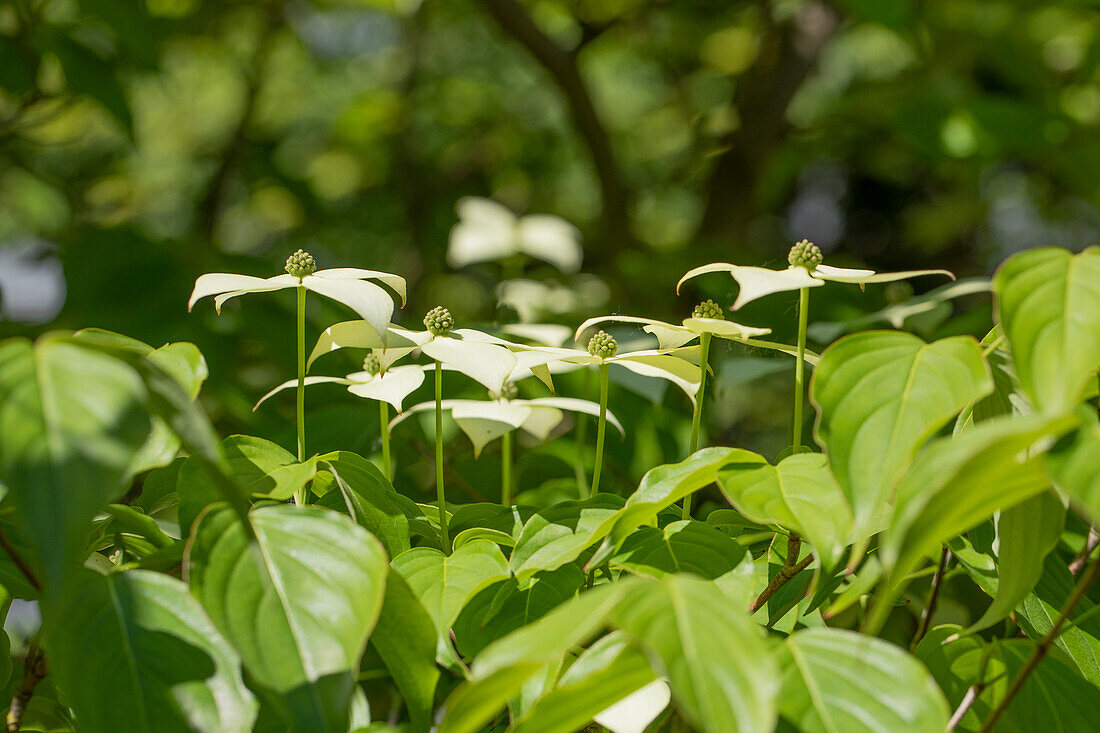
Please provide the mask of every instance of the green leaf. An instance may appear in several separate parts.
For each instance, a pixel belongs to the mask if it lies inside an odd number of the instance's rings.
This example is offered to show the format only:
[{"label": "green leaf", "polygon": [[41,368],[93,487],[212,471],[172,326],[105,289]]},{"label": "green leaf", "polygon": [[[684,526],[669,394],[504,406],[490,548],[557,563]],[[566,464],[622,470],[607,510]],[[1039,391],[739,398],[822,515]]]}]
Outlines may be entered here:
[{"label": "green leaf", "polygon": [[993,601],[980,618],[963,633],[971,633],[985,629],[1009,615],[1031,592],[1042,575],[1046,556],[1058,545],[1065,523],[1066,510],[1060,500],[1050,491],[1028,499],[1001,512],[997,520],[998,553],[996,566],[998,575],[997,591]]},{"label": "green leaf", "polygon": [[111,517],[118,530],[136,535],[148,540],[152,545],[158,548],[171,547],[176,541],[162,530],[155,520],[134,507],[118,504],[109,504],[104,511]]},{"label": "green leaf", "polygon": [[989,421],[952,438],[941,438],[929,445],[906,474],[897,491],[897,509],[882,549],[883,562],[899,577],[909,572],[920,558],[933,555],[944,541],[976,525],[999,510],[1008,508],[1040,492],[1048,486],[1041,454],[1026,455],[1031,448],[1072,428],[1077,420],[1071,416],[1054,418],[1035,415],[1023,417],[1004,417]]},{"label": "green leaf", "polygon": [[1100,425],[1087,425],[1057,443],[1051,451],[1047,463],[1050,474],[1056,485],[1070,495],[1071,503],[1094,523],[1100,523]]},{"label": "green leaf", "polygon": [[[1064,605],[1074,590],[1077,580],[1069,571],[1066,561],[1056,553],[1049,553],[1046,558],[1042,575],[1031,594],[1018,606],[1016,620],[1030,638],[1040,638],[1050,630]],[[1073,623],[1067,624],[1056,641],[1056,645],[1080,671],[1082,676],[1096,686],[1100,686],[1100,615],[1096,614],[1097,603],[1087,595],[1079,602]]]},{"label": "green leaf", "polygon": [[553,570],[577,559],[583,551],[605,536],[623,505],[622,499],[612,494],[598,494],[589,499],[561,502],[532,516],[527,522],[517,538],[510,562],[513,573],[521,581],[542,570]]},{"label": "green leaf", "polygon": [[797,631],[784,642],[780,656],[783,678],[779,713],[800,731],[842,731],[846,733],[897,731],[940,733],[946,729],[950,712],[943,694],[926,668],[915,658],[901,649],[880,639],[841,629],[818,628]]},{"label": "green leaf", "polygon": [[[975,733],[994,706],[998,704],[1033,648],[1033,642],[1025,640],[998,641],[992,646],[985,645],[979,637],[969,636],[944,644],[945,639],[958,635],[958,626],[941,626],[931,631],[917,648],[917,653],[926,663],[953,707],[960,703],[970,686],[980,678],[988,684],[958,726],[957,730]],[[1095,711],[1100,708],[1100,689],[1084,679],[1056,655],[1048,655],[1031,673],[1023,687],[1006,709],[994,730],[1007,733],[1033,733],[1037,731],[1089,731],[1095,729]]]},{"label": "green leaf", "polygon": [[[996,511],[1006,509],[1041,492],[1050,485],[1043,466],[1043,453],[1034,450],[1043,447],[1043,443],[1073,428],[1078,420],[1073,416],[1055,417],[1033,415],[1022,417],[1005,416],[983,423],[952,438],[941,438],[929,445],[918,457],[898,487],[896,512],[880,548],[880,557],[891,574],[892,593],[899,591],[904,579],[923,558],[934,555],[944,542],[987,519]],[[889,604],[881,598],[875,609],[876,620],[868,628],[884,621]]]},{"label": "green leaf", "polygon": [[830,471],[826,457],[820,454],[801,453],[789,456],[775,465],[747,462],[731,464],[719,471],[718,482],[723,495],[748,519],[759,524],[777,525],[803,535],[816,550],[822,563],[829,568],[836,567],[850,534],[851,513],[845,497]]},{"label": "green leaf", "polygon": [[1000,267],[994,278],[999,323],[1011,344],[1018,382],[1036,407],[1053,414],[1064,412],[1078,403],[1086,383],[1095,377],[1100,361],[1100,249],[1091,247],[1076,255],[1063,248],[1041,248],[1029,250],[1013,256]]},{"label": "green leaf", "polygon": [[420,731],[430,728],[435,691],[440,675],[436,662],[436,631],[432,620],[402,577],[392,572],[387,579],[384,603],[371,642],[401,692],[413,726]]},{"label": "green leaf", "polygon": [[552,733],[580,730],[597,715],[654,680],[654,673],[644,654],[630,644],[621,633],[614,632],[602,638],[582,653],[562,676],[553,689],[545,693],[515,724],[513,733]]},{"label": "green leaf", "polygon": [[466,604],[453,625],[456,647],[463,656],[473,657],[494,641],[536,620],[574,596],[584,583],[584,574],[576,565],[568,564],[555,570],[537,573],[521,591],[514,579],[508,579],[485,588],[479,592]]},{"label": "green leaf", "polygon": [[61,582],[66,566],[82,561],[92,518],[112,499],[121,494],[133,454],[144,444],[153,423],[144,408],[147,394],[140,377],[126,363],[58,336],[45,336],[35,344],[19,339],[0,343],[0,474],[7,485],[8,493],[37,542],[36,550],[47,587]]},{"label": "green leaf", "polygon": [[362,655],[382,605],[387,567],[384,550],[378,541],[344,515],[318,508],[277,505],[252,510],[249,529],[225,506],[216,507],[201,518],[192,539],[190,586],[216,625],[239,652],[251,680],[292,728],[346,732],[349,702]]},{"label": "green leaf", "polygon": [[182,582],[164,575],[142,570],[103,575],[83,570],[56,614],[48,617],[45,631],[49,652],[49,668],[79,718],[81,731],[113,733],[120,731],[251,731],[258,705],[242,681],[239,656],[215,628]]},{"label": "green leaf", "polygon": [[842,338],[825,351],[811,381],[810,397],[820,413],[815,432],[818,442],[827,450],[833,473],[848,498],[854,514],[854,537],[859,538],[856,555],[862,554],[862,540],[871,534],[876,516],[890,499],[890,490],[919,448],[967,404],[992,390],[994,384],[977,342],[972,337],[951,337],[929,344],[912,334],[888,331],[870,331]]},{"label": "green leaf", "polygon": [[445,650],[450,648],[450,629],[463,608],[480,590],[509,577],[508,562],[497,545],[487,540],[478,540],[466,544],[448,557],[435,548],[422,547],[414,548],[393,559],[391,568],[403,577],[434,623],[437,634],[438,659],[446,659]]},{"label": "green leaf", "polygon": [[713,580],[733,570],[746,556],[745,549],[734,539],[707,524],[692,520],[672,522],[661,529],[650,527],[640,528],[630,535],[610,561],[612,565],[616,565],[632,572],[657,577],[683,572]]},{"label": "green leaf", "polygon": [[568,650],[587,641],[606,625],[609,616],[622,598],[636,585],[633,581],[621,581],[601,586],[584,593],[558,607],[540,619],[523,627],[491,644],[472,663],[468,681],[459,686],[447,699],[443,706],[444,718],[439,733],[474,733],[494,717],[505,704],[520,691],[526,680],[549,664],[558,664]]},{"label": "green leaf", "polygon": [[770,652],[763,629],[752,622],[744,610],[731,606],[728,598],[714,583],[685,575],[670,575],[660,581],[639,584],[622,599],[613,615],[613,623],[646,650],[658,674],[667,677],[678,706],[690,723],[710,733],[740,732],[745,733],[773,729],[776,721],[776,697],[779,676],[774,656]]},{"label": "green leaf", "polygon": [[348,514],[380,540],[392,559],[410,548],[409,519],[423,515],[414,502],[395,491],[392,485],[373,463],[354,453],[338,451],[317,457],[317,464],[331,476],[338,490],[326,493],[318,503]]},{"label": "green leaf", "polygon": [[[254,436],[232,435],[220,442],[225,461],[225,470],[235,481],[245,495],[257,494],[281,500],[289,497],[312,479],[316,472],[316,462],[312,460],[299,464],[293,455],[275,443]],[[196,517],[206,506],[222,500],[223,496],[211,474],[213,469],[201,460],[189,460],[181,466],[177,488],[179,503],[179,516],[181,532],[188,533]]]},{"label": "green leaf", "polygon": [[717,480],[719,468],[732,463],[744,463],[752,465],[765,462],[763,458],[749,451],[738,449],[713,447],[701,449],[680,463],[657,466],[644,475],[637,489],[628,499],[621,512],[615,518],[612,526],[600,528],[601,536],[608,535],[591,562],[592,567],[603,563],[639,525],[655,523],[658,514],[664,509],[694,492]]}]

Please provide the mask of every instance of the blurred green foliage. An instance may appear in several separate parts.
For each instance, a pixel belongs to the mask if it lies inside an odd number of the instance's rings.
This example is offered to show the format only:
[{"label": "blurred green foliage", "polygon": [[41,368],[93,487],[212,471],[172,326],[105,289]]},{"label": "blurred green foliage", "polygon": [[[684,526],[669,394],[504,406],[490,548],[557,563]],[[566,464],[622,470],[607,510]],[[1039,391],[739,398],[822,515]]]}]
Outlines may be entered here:
[{"label": "blurred green foliage", "polygon": [[[677,298],[672,283],[688,268],[712,260],[781,265],[791,242],[806,236],[821,245],[830,264],[866,264],[882,270],[945,266],[963,275],[985,275],[1011,251],[1043,243],[1079,248],[1096,240],[1100,189],[1092,172],[1100,165],[1100,16],[1094,3],[979,0],[781,0],[733,3],[698,0],[264,0],[3,0],[0,14],[0,336],[97,325],[152,342],[194,340],[211,364],[205,405],[225,432],[246,431],[293,443],[290,401],[250,412],[257,397],[293,373],[293,294],[240,300],[217,317],[207,305],[187,315],[185,301],[197,274],[214,271],[275,275],[288,253],[302,246],[315,254],[321,267],[358,266],[400,273],[410,280],[410,304],[397,319],[411,324],[436,303],[448,304],[461,324],[508,321],[515,313],[496,307],[497,264],[448,269],[444,253],[459,197],[488,195],[522,213],[557,213],[582,228],[586,295],[555,309],[554,319],[569,326],[602,311],[680,320],[704,296],[728,305],[734,288],[728,279],[701,280]],[[719,353],[711,436],[773,453],[784,440],[790,363],[725,348]],[[688,430],[682,414],[617,386],[611,406],[631,428],[628,443],[610,442],[612,481],[630,485],[649,466],[682,456]],[[370,450],[377,435],[375,411],[348,404],[339,388],[318,388],[310,398],[310,439],[318,448]],[[813,293],[814,320],[845,321],[909,298],[912,291],[828,286]],[[988,295],[968,295],[960,316],[944,305],[905,324],[927,335],[974,331],[989,319]],[[791,340],[793,304],[776,298],[744,309],[740,319]],[[521,478],[571,476],[570,464],[545,446],[525,453]],[[315,298],[308,306],[311,334],[349,314]],[[400,456],[411,478],[430,483],[430,460]],[[481,470],[470,457],[453,467],[475,493]],[[317,365],[322,372],[341,374],[358,365],[341,354]],[[530,264],[535,279],[561,279],[548,266]],[[587,387],[578,374],[561,391],[580,396]]]}]

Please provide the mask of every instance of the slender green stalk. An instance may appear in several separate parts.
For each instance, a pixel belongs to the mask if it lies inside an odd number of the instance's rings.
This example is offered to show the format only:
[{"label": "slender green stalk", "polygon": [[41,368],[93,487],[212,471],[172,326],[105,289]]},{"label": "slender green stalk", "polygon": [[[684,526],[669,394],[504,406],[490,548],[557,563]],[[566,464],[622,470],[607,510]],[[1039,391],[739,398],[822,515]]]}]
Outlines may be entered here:
[{"label": "slender green stalk", "polygon": [[[588,498],[588,482],[584,462],[586,436],[588,420],[577,418],[575,430],[574,470],[579,496],[583,499]],[[583,376],[582,393],[587,394],[590,387],[590,370],[585,370]]]},{"label": "slender green stalk", "polygon": [[[700,384],[696,396],[692,422],[689,446],[689,455],[694,454],[699,448],[701,425],[701,418],[705,394],[705,389],[708,364],[709,349],[712,336],[710,333],[702,333],[700,337]],[[692,494],[688,494],[683,501],[683,519],[691,519]]]},{"label": "slender green stalk", "polygon": [[[305,381],[305,314],[306,288],[300,284],[297,288],[297,374],[298,380],[296,396],[297,444],[297,457],[299,462],[305,461],[305,434],[304,411]],[[295,504],[300,505],[305,504],[305,486],[296,491],[294,496]]]},{"label": "slender green stalk", "polygon": [[805,392],[805,362],[806,336],[809,306],[809,288],[802,288],[799,292],[799,316],[797,350],[795,369],[795,384],[794,407],[792,438],[792,453],[802,452],[803,407]]},{"label": "slender green stalk", "polygon": [[512,432],[506,432],[502,437],[502,463],[501,467],[502,477],[502,505],[510,507],[512,502]]},{"label": "slender green stalk", "polygon": [[609,365],[602,362],[599,366],[600,382],[600,410],[597,434],[596,452],[590,496],[597,494],[602,468],[604,443],[606,428],[606,409],[608,394]]},{"label": "slender green stalk", "polygon": [[389,433],[389,404],[383,400],[379,400],[380,414],[380,430],[382,445],[382,450],[383,470],[387,479],[393,480],[390,452]]},{"label": "slender green stalk", "polygon": [[436,400],[435,421],[435,454],[437,497],[442,551],[448,556],[451,552],[451,545],[448,530],[448,526],[444,480],[442,421],[442,363],[437,361],[435,368],[435,396]]}]

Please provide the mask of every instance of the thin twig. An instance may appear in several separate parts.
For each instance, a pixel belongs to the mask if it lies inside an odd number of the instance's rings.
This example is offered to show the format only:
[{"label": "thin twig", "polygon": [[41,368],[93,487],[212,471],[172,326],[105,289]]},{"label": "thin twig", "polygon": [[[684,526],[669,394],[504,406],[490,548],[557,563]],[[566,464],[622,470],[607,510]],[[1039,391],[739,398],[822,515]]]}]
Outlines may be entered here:
[{"label": "thin twig", "polygon": [[35,590],[41,592],[42,587],[37,575],[11,542],[1,528],[0,530],[0,545]]},{"label": "thin twig", "polygon": [[1084,599],[1089,588],[1100,576],[1100,559],[1092,563],[1083,577],[1079,580],[1052,627],[1035,646],[1022,667],[1015,677],[1006,693],[983,723],[979,733],[990,733],[997,721],[1021,690],[1031,674],[1046,656],[1051,646],[1056,642],[1066,622],[1080,603]]},{"label": "thin twig", "polygon": [[986,685],[980,682],[977,682],[972,685],[968,689],[958,707],[954,712],[947,726],[947,730],[951,731],[955,729],[969,710],[985,690]]},{"label": "thin twig", "polygon": [[787,555],[782,566],[776,575],[750,606],[750,613],[754,613],[769,600],[783,586],[809,565],[813,558],[812,554],[807,556],[802,562],[796,562],[801,549],[801,539],[796,533],[791,532],[788,537],[788,546]]},{"label": "thin twig", "polygon": [[14,692],[5,721],[7,733],[14,733],[20,730],[23,715],[36,687],[45,677],[47,672],[46,661],[36,638],[31,644],[26,655],[24,677]]},{"label": "thin twig", "polygon": [[918,627],[910,644],[910,651],[914,650],[928,630],[931,619],[937,609],[939,591],[942,585],[947,564],[950,559],[950,552],[945,545],[942,550],[938,566],[931,580],[929,595],[922,611]]},{"label": "thin twig", "polygon": [[1084,566],[1092,552],[1100,543],[1100,533],[1096,526],[1091,526],[1085,543],[1082,549],[1069,565],[1069,570],[1072,575],[1076,576]]}]

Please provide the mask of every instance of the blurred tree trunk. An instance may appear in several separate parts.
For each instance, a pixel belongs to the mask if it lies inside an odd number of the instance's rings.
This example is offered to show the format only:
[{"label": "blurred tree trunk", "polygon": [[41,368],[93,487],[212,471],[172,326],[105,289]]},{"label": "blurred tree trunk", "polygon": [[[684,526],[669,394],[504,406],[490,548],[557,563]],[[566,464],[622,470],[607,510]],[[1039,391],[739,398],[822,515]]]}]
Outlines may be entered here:
[{"label": "blurred tree trunk", "polygon": [[575,53],[562,49],[539,29],[523,7],[515,0],[481,0],[488,12],[502,29],[526,48],[531,55],[545,68],[565,96],[574,125],[588,147],[600,186],[602,201],[601,236],[599,249],[589,253],[589,262],[612,261],[616,253],[633,245],[634,241],[630,231],[627,191],[622,181],[612,148],[610,138],[597,115],[590,96],[578,70]]}]

